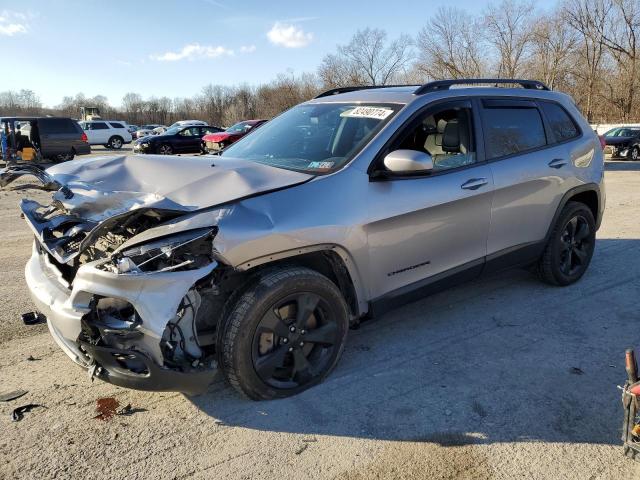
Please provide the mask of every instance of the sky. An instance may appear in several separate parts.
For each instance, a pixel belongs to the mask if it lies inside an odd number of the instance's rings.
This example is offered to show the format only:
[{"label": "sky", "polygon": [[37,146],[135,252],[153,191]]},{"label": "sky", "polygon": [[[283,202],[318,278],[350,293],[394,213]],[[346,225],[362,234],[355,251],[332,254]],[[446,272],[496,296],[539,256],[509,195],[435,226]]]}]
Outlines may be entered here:
[{"label": "sky", "polygon": [[[280,73],[315,71],[325,55],[336,50],[337,45],[347,43],[356,31],[368,27],[385,29],[391,39],[405,33],[414,36],[426,23],[439,6],[457,6],[472,14],[481,12],[489,2],[481,0],[374,0],[270,1],[248,0],[148,0],[143,2],[131,0],[26,0],[14,1],[0,0],[0,91],[30,89],[37,93],[46,107],[60,104],[63,96],[81,92],[88,96],[105,95],[113,106],[119,106],[125,93],[136,92],[144,97],[155,96],[179,97],[196,95],[206,84],[235,85],[242,83],[257,85],[270,81]],[[543,8],[553,4],[553,0],[543,0],[537,4]]]}]

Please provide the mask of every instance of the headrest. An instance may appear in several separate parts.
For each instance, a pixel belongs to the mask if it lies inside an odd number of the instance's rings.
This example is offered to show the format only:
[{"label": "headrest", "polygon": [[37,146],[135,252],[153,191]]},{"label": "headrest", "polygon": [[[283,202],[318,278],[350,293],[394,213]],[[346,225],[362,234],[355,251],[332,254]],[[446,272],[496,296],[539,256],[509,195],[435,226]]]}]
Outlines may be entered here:
[{"label": "headrest", "polygon": [[460,139],[459,124],[457,119],[453,119],[446,123],[443,134],[442,141],[442,147],[443,151],[448,152],[460,152]]}]

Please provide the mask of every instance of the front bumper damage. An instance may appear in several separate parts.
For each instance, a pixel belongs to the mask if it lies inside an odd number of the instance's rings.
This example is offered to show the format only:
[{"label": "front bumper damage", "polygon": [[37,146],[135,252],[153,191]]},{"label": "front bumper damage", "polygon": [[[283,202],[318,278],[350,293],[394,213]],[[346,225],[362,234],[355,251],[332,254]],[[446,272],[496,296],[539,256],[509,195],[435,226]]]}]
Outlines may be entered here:
[{"label": "front bumper damage", "polygon": [[[46,316],[49,329],[56,342],[72,360],[98,378],[123,387],[154,391],[179,391],[192,394],[204,392],[217,377],[218,371],[215,361],[201,362],[193,366],[167,366],[161,347],[161,343],[168,323],[175,319],[180,303],[196,282],[210,274],[218,265],[214,262],[200,269],[185,271],[117,274],[98,268],[103,261],[87,263],[79,267],[71,287],[45,250],[36,242],[30,259],[25,267],[25,277],[33,300],[40,312]],[[118,325],[110,326],[109,331],[120,339],[114,346],[88,341],[84,327],[90,327],[96,308],[95,301],[98,297],[118,299],[130,303],[139,318],[139,322],[136,326],[123,325],[119,332]],[[128,368],[133,363],[137,368]]]}]

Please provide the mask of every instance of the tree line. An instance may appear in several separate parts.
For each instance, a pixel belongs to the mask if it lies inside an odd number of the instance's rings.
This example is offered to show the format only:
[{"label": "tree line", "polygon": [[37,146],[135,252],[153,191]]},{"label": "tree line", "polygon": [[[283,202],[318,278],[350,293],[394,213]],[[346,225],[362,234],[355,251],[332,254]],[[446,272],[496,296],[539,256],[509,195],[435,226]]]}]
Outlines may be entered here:
[{"label": "tree line", "polygon": [[442,7],[436,10],[422,29],[412,36],[406,34],[391,39],[383,29],[369,28],[356,31],[351,40],[323,58],[316,71],[297,75],[290,72],[281,74],[267,84],[228,86],[209,84],[193,97],[144,97],[138,93],[127,93],[116,108],[104,96],[86,97],[82,94],[66,97],[55,108],[44,108],[37,95],[30,90],[0,92],[0,114],[38,115],[53,114],[78,117],[80,105],[100,107],[103,118],[120,119],[138,125],[150,123],[169,124],[182,119],[200,119],[215,125],[228,125],[247,118],[269,118],[294,105],[311,98],[324,89],[355,85],[421,84],[430,80],[484,77],[538,79],[553,89],[569,93],[591,123],[631,122],[639,120],[640,95],[636,95],[640,70],[640,0],[561,0],[550,10],[540,11],[524,0],[502,0],[489,4],[480,14],[472,15],[456,7]]}]

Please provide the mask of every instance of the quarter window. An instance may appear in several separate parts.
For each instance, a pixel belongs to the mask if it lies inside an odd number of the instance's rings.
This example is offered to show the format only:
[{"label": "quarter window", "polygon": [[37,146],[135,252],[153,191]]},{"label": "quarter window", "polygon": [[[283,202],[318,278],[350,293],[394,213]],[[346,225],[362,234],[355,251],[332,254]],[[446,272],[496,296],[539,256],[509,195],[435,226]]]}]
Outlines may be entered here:
[{"label": "quarter window", "polygon": [[113,128],[120,129],[124,128],[122,124],[118,123],[110,122],[111,127]]},{"label": "quarter window", "polygon": [[577,127],[568,114],[562,107],[554,103],[545,102],[541,102],[541,107],[545,115],[556,141],[560,142],[577,137],[579,134]]},{"label": "quarter window", "polygon": [[546,137],[541,117],[537,108],[489,108],[485,107],[483,115],[483,125],[487,158],[492,159],[530,150],[546,145]]}]

